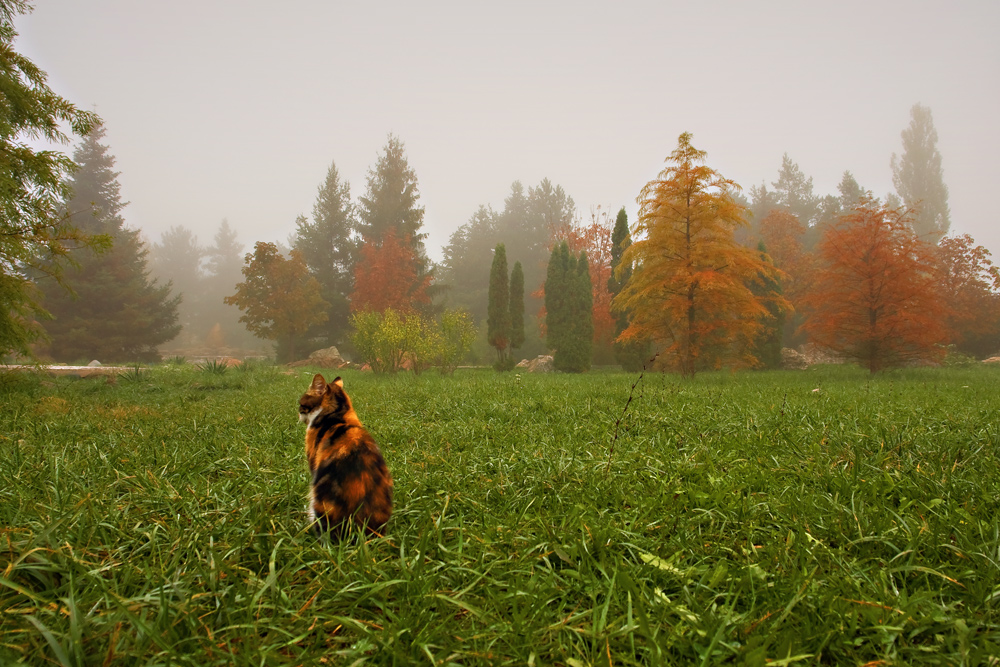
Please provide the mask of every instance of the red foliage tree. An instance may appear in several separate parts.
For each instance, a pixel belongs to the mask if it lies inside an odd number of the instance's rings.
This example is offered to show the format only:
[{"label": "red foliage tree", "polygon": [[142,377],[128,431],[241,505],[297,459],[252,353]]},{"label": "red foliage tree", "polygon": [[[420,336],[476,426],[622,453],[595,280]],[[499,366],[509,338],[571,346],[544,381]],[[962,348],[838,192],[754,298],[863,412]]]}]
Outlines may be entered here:
[{"label": "red foliage tree", "polygon": [[401,242],[394,230],[387,230],[379,241],[368,239],[360,249],[360,258],[355,267],[354,289],[350,298],[352,312],[383,312],[389,308],[402,313],[413,312],[418,304],[428,304],[430,299],[427,293],[432,277],[428,274],[420,275],[420,265],[411,243]]},{"label": "red foliage tree", "polygon": [[942,238],[937,247],[940,273],[940,287],[951,312],[947,322],[955,335],[954,340],[960,351],[980,357],[996,352],[1000,341],[1000,269],[990,261],[991,254],[984,246],[976,246],[972,236],[966,235]]},{"label": "red foliage tree", "polygon": [[908,362],[931,359],[940,355],[948,336],[945,320],[948,310],[938,285],[938,272],[934,248],[914,235],[907,211],[892,209],[866,198],[856,208],[827,230],[819,245],[819,266],[812,288],[804,300],[809,312],[803,328],[814,343],[858,362],[872,373]]}]

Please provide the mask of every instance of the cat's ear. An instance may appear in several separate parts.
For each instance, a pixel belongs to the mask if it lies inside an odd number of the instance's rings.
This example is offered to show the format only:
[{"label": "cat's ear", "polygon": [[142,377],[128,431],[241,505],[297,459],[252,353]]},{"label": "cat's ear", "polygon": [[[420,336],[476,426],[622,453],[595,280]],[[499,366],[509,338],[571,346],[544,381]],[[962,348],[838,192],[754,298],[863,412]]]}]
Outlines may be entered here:
[{"label": "cat's ear", "polygon": [[339,376],[333,380],[332,384],[333,384],[341,388],[344,386],[342,378]]},{"label": "cat's ear", "polygon": [[324,393],[327,387],[327,384],[321,374],[315,375],[311,384],[309,388],[309,393],[318,394]]}]

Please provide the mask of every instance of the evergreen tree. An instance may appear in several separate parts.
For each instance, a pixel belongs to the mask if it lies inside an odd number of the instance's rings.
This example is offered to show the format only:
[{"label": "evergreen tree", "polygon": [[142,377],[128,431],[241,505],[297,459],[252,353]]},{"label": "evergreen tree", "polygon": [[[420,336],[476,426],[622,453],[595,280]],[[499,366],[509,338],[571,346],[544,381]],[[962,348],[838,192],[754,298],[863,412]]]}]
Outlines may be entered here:
[{"label": "evergreen tree", "polygon": [[854,176],[850,171],[845,171],[838,186],[839,197],[837,198],[839,206],[839,212],[843,213],[851,211],[862,202],[865,197],[870,197],[871,193],[860,186]]},{"label": "evergreen tree", "polygon": [[[191,230],[183,226],[172,226],[169,230],[163,233],[159,242],[152,245],[150,251],[150,272],[153,277],[164,283],[172,283],[174,291],[182,300],[178,309],[178,321],[182,328],[182,338],[189,338],[193,333],[201,331],[215,323],[203,321],[208,304],[204,304],[204,273],[201,266],[205,251],[198,243],[198,239]],[[211,304],[211,310],[217,310],[217,304]]]},{"label": "evergreen tree", "polygon": [[781,297],[782,287],[773,270],[773,262],[768,254],[764,243],[760,242],[757,247],[762,262],[770,266],[771,270],[761,273],[758,282],[752,284],[751,290],[754,295],[765,304],[768,314],[762,318],[762,327],[755,342],[753,354],[765,369],[780,369],[782,360],[781,353],[783,345],[783,333],[786,317],[786,309],[782,307]]},{"label": "evergreen tree", "polygon": [[[618,213],[612,234],[611,263],[611,275],[608,280],[608,289],[613,300],[628,282],[632,274],[632,265],[620,263],[622,256],[631,244],[631,240],[626,209],[622,207]],[[623,341],[617,340],[629,325],[628,313],[620,309],[615,316],[615,338],[614,347],[615,359],[625,371],[634,372],[642,370],[644,362],[650,357],[649,342]]]},{"label": "evergreen tree", "polygon": [[100,121],[95,113],[80,110],[48,87],[46,73],[14,49],[15,31],[13,23],[16,16],[30,12],[32,7],[24,0],[3,0],[0,4],[0,107],[0,270],[0,357],[12,352],[28,357],[34,356],[30,345],[45,335],[36,321],[50,317],[41,302],[43,296],[32,278],[40,273],[61,286],[64,266],[74,262],[73,250],[83,247],[99,250],[108,247],[110,240],[107,236],[90,236],[73,226],[60,208],[68,193],[67,178],[74,168],[72,160],[60,150],[36,150],[29,144],[39,139],[52,144],[64,145],[69,142],[64,128],[81,137],[86,136]]},{"label": "evergreen tree", "polygon": [[512,270],[510,280],[510,307],[511,329],[511,349],[520,349],[525,341],[524,316],[524,276],[521,262],[516,261]]},{"label": "evergreen tree", "polygon": [[425,209],[417,204],[419,197],[416,174],[408,162],[402,141],[390,134],[374,168],[369,168],[366,194],[359,198],[358,221],[358,230],[365,240],[379,243],[387,231],[395,229],[398,238],[412,248],[418,260],[421,276],[429,272],[429,263],[424,245],[426,234],[421,232]]},{"label": "evergreen tree", "polygon": [[311,222],[301,215],[296,221],[296,232],[292,240],[292,247],[301,253],[311,274],[319,283],[323,300],[330,304],[328,319],[311,333],[321,338],[324,345],[341,345],[346,342],[349,325],[350,306],[348,298],[353,288],[353,277],[360,247],[354,234],[355,223],[349,183],[340,179],[335,163],[331,163],[324,181],[319,187]]},{"label": "evergreen tree", "polygon": [[483,205],[471,216],[470,220],[452,233],[448,244],[443,249],[443,259],[439,267],[436,284],[444,286],[449,307],[463,309],[472,315],[477,326],[486,320],[489,288],[489,275],[482,269],[486,264],[491,263],[494,249],[499,240],[497,232],[498,215],[491,207]]},{"label": "evergreen tree", "polygon": [[942,159],[937,147],[937,136],[930,108],[917,104],[911,108],[911,121],[909,127],[902,132],[903,154],[899,158],[893,153],[891,161],[895,189],[904,204],[914,210],[913,228],[917,235],[932,243],[936,243],[949,232],[950,224],[950,213],[948,203],[948,189],[943,180]]},{"label": "evergreen tree", "polygon": [[567,275],[569,312],[567,314],[568,327],[564,339],[566,343],[555,355],[554,364],[556,369],[568,372],[584,372],[590,370],[593,348],[593,310],[592,287],[587,256],[584,250],[577,259],[571,256],[571,268]]},{"label": "evergreen tree", "polygon": [[570,255],[567,243],[563,241],[560,245],[553,247],[548,265],[544,287],[546,318],[545,322],[547,345],[550,350],[557,351],[564,345],[564,338],[567,327],[566,317],[567,307],[567,295],[568,287],[566,279]]},{"label": "evergreen tree", "polygon": [[805,176],[799,167],[786,153],[782,159],[782,166],[779,171],[778,180],[772,183],[778,206],[784,207],[799,219],[801,223],[807,226],[812,226],[817,222],[820,210],[820,202],[813,192],[813,179]]},{"label": "evergreen tree", "polygon": [[213,244],[206,249],[204,301],[207,305],[203,328],[199,335],[206,338],[213,329],[218,334],[213,341],[213,346],[254,346],[260,343],[258,339],[240,323],[241,311],[234,305],[226,304],[223,299],[232,293],[243,277],[242,270],[244,263],[243,244],[239,242],[237,233],[227,219],[223,219],[213,238]]},{"label": "evergreen tree", "polygon": [[568,244],[564,241],[552,251],[547,271],[545,290],[547,340],[550,348],[554,350],[554,364],[556,369],[565,372],[582,372],[590,369],[593,346],[593,299],[588,260],[585,251],[578,256],[569,251]]},{"label": "evergreen tree", "polygon": [[118,173],[113,170],[115,159],[100,142],[106,132],[99,125],[84,140],[73,155],[78,168],[68,184],[72,193],[68,204],[72,222],[87,234],[108,234],[112,239],[112,250],[99,256],[84,256],[79,259],[79,267],[67,275],[67,282],[77,295],[74,299],[51,281],[43,281],[47,307],[55,318],[45,327],[51,339],[50,355],[63,360],[96,359],[113,362],[154,360],[159,358],[157,347],[175,337],[180,331],[177,312],[180,296],[171,296],[171,284],[161,285],[149,278],[146,249],[137,231],[126,228],[121,213],[126,203],[121,201]]},{"label": "evergreen tree", "polygon": [[487,327],[487,342],[497,351],[497,360],[495,366],[498,370],[509,370],[512,366],[509,355],[512,329],[510,307],[510,289],[507,268],[506,252],[504,244],[498,244],[495,249],[490,275],[490,282]]}]

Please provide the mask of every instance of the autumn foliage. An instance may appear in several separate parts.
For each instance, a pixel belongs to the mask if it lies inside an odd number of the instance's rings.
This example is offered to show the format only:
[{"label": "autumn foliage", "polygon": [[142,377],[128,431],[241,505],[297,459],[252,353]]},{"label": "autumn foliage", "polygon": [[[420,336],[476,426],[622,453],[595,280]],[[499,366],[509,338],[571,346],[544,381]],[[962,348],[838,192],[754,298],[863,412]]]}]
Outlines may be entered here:
[{"label": "autumn foliage", "polygon": [[[641,192],[639,218],[632,231],[633,242],[622,256],[622,264],[635,266],[633,274],[611,306],[631,313],[630,324],[620,336],[620,340],[652,340],[659,348],[663,364],[689,378],[700,368],[726,366],[751,366],[757,363],[751,348],[761,329],[761,321],[769,316],[763,302],[749,288],[766,278],[777,279],[780,274],[754,251],[737,243],[733,232],[745,223],[745,208],[732,197],[737,185],[703,164],[706,154],[690,145],[691,135],[685,132],[658,178],[648,183]],[[778,295],[773,299],[784,308],[788,304]]]},{"label": "autumn foliage", "polygon": [[940,273],[939,286],[949,309],[948,326],[954,333],[954,340],[958,349],[965,353],[980,356],[996,352],[1000,341],[1000,270],[990,261],[990,252],[982,246],[977,246],[970,235],[942,238],[937,247],[938,264]]},{"label": "autumn foliage", "polygon": [[430,300],[427,291],[432,279],[430,274],[420,275],[418,259],[410,243],[401,242],[395,230],[387,230],[379,241],[368,239],[360,249],[360,258],[355,268],[354,290],[350,298],[352,312],[383,312],[389,308],[401,313],[413,312],[417,305],[428,304]]},{"label": "autumn foliage", "polygon": [[819,265],[812,288],[805,299],[810,314],[803,327],[812,341],[825,348],[858,362],[872,373],[909,362],[934,358],[941,353],[940,345],[949,339],[945,321],[949,311],[938,285],[939,275],[934,247],[918,238],[912,229],[908,213],[865,198],[858,207],[826,232],[818,247]]},{"label": "autumn foliage", "polygon": [[244,313],[240,318],[250,332],[260,337],[277,341],[281,362],[295,359],[297,342],[314,324],[327,321],[326,308],[330,305],[321,298],[319,282],[311,276],[300,252],[292,250],[288,258],[284,257],[274,243],[256,242],[253,254],[245,255],[245,264],[242,270],[244,281],[236,285],[236,294],[223,298],[226,304],[237,306]]}]

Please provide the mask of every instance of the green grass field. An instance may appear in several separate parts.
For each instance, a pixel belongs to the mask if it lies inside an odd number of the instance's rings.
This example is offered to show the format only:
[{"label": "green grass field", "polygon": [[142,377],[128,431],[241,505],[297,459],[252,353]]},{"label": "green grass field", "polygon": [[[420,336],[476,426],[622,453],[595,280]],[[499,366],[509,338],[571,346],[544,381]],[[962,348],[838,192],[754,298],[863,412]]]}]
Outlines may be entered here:
[{"label": "green grass field", "polygon": [[285,374],[265,366],[222,374],[168,365],[107,381],[0,376],[0,664],[59,665],[633,665],[1000,665],[1000,369],[910,369],[871,378],[860,369],[830,367],[802,372],[645,376],[614,435],[636,376],[620,373],[540,376],[462,370],[455,378],[343,374],[359,414],[380,444],[395,478],[395,511],[384,538],[328,544],[305,529],[307,478],[296,402],[312,373]]}]

